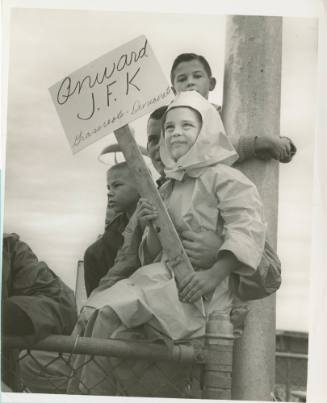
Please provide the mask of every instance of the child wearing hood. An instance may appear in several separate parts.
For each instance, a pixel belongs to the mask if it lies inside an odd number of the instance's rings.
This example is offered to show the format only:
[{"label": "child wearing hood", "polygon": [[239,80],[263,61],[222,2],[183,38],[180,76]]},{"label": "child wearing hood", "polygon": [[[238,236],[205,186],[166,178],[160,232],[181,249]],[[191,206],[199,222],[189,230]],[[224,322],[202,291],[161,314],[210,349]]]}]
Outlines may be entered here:
[{"label": "child wearing hood", "polygon": [[[229,317],[234,297],[230,276],[231,272],[245,275],[255,273],[261,259],[265,241],[265,225],[263,217],[263,207],[255,185],[240,172],[230,166],[239,157],[226,135],[219,115],[211,104],[196,91],[181,92],[169,106],[163,120],[163,133],[160,150],[162,160],[166,168],[165,172],[168,179],[160,190],[169,213],[178,233],[188,230],[195,232],[214,231],[225,239],[217,252],[217,260],[211,268],[205,270],[194,266],[195,272],[187,276],[177,288],[175,279],[152,223],[157,215],[156,211],[146,199],[140,199],[136,210],[138,221],[146,226],[139,250],[139,257],[142,264],[130,277],[119,281],[109,288],[95,290],[86,304],[96,309],[85,328],[85,336],[102,338],[124,338],[133,335],[137,338],[157,338],[182,341],[204,336],[207,319],[212,313]],[[89,393],[101,395],[115,395],[117,391],[116,376],[130,392],[132,396],[144,395],[144,391],[140,392],[138,382],[129,382],[130,374],[119,374],[120,368],[112,358],[98,357],[96,363],[86,357],[76,364],[80,371],[78,384],[70,390],[77,388],[78,393]],[[104,379],[101,368],[105,368],[109,376]]]},{"label": "child wearing hood", "polygon": [[[145,199],[140,199],[138,209],[138,218],[146,228],[139,252],[143,266],[127,279],[121,280],[109,289],[101,291],[88,299],[88,304],[97,308],[107,307],[107,317],[112,316],[113,331],[119,327],[132,328],[146,323],[153,328],[174,340],[204,336],[206,317],[213,311],[229,315],[232,306],[233,294],[229,277],[231,273],[251,274],[257,269],[264,249],[266,227],[263,216],[263,207],[255,185],[240,172],[230,166],[239,157],[226,135],[220,118],[215,109],[208,101],[195,91],[181,92],[169,106],[163,120],[163,134],[160,151],[168,180],[161,189],[161,194],[178,233],[188,230],[199,232],[205,230],[214,231],[223,236],[224,241],[217,252],[217,261],[210,269],[204,270],[195,267],[195,271],[184,279],[177,290],[175,279],[154,228],[151,223],[157,216],[154,207]],[[204,301],[205,316],[196,303],[202,296]]]}]

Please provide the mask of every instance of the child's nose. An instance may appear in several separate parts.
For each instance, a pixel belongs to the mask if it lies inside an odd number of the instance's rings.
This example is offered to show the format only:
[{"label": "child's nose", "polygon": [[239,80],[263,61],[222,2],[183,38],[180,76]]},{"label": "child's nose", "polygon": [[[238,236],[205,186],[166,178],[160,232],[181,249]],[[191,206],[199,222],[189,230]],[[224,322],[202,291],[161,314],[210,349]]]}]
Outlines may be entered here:
[{"label": "child's nose", "polygon": [[174,137],[179,135],[181,134],[181,130],[180,126],[176,125],[174,129],[172,134]]},{"label": "child's nose", "polygon": [[187,87],[191,87],[194,86],[195,83],[193,77],[189,77],[187,80]]}]

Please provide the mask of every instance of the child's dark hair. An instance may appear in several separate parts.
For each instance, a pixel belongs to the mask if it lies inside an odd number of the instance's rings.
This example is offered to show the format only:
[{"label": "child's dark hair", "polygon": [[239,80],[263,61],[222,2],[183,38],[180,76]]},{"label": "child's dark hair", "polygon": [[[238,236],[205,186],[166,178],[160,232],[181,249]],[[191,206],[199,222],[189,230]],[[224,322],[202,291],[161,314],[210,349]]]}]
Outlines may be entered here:
[{"label": "child's dark hair", "polygon": [[171,82],[173,85],[174,79],[174,72],[178,65],[183,62],[186,62],[194,60],[198,60],[203,66],[209,78],[212,76],[212,72],[210,66],[208,62],[203,56],[195,54],[196,53],[183,53],[179,55],[178,55],[174,61],[171,69],[170,76]]},{"label": "child's dark hair", "polygon": [[122,161],[122,162],[117,163],[113,165],[107,170],[107,175],[110,172],[121,169],[128,171],[129,169],[126,161]]},{"label": "child's dark hair", "polygon": [[160,120],[162,118],[168,107],[168,105],[164,105],[166,106],[162,106],[157,109],[150,114],[149,119],[158,120]]}]

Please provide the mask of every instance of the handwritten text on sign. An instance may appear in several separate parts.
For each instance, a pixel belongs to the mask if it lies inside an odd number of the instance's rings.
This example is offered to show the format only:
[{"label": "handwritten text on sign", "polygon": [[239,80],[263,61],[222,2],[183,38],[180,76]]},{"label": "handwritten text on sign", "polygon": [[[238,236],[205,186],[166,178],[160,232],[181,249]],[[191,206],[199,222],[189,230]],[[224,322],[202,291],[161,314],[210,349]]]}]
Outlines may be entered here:
[{"label": "handwritten text on sign", "polygon": [[52,86],[49,90],[73,152],[77,152],[124,125],[170,102],[173,96],[169,84],[163,74],[160,66],[146,38],[141,36],[106,54],[87,65],[79,69]]}]

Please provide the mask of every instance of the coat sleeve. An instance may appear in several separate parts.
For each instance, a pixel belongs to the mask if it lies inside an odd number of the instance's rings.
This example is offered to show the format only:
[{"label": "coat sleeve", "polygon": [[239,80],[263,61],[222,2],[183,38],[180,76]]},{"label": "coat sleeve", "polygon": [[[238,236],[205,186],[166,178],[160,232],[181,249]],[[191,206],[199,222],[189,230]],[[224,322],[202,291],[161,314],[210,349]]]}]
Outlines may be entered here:
[{"label": "coat sleeve", "polygon": [[141,265],[138,256],[138,251],[142,236],[142,231],[134,214],[127,225],[123,234],[124,241],[122,246],[117,253],[117,255],[114,264],[104,277],[100,280],[99,285],[93,292],[92,294],[110,287],[120,280],[128,277],[136,271]]},{"label": "coat sleeve", "polygon": [[97,249],[101,247],[99,245],[100,243],[98,239],[97,241],[90,245],[86,250],[84,254],[84,278],[86,293],[88,297],[92,291],[92,290],[96,288],[101,278],[101,265],[104,264],[103,259],[98,259]]},{"label": "coat sleeve", "polygon": [[[232,143],[239,156],[237,163],[238,161],[238,163],[248,159],[255,158],[255,137],[257,136],[241,136],[235,135],[233,136],[229,136],[229,139]],[[214,105],[221,119],[222,119],[222,107],[220,106]]]},{"label": "coat sleeve", "polygon": [[255,136],[243,136],[239,137],[231,136],[230,139],[239,156],[238,160],[237,161],[238,163],[253,158],[255,158]]},{"label": "coat sleeve", "polygon": [[[256,270],[261,259],[265,243],[266,225],[264,221],[263,206],[257,190],[255,186],[247,177],[237,170],[227,166],[219,166],[218,179],[216,182],[216,193],[218,200],[218,209],[223,222],[223,233],[224,241],[219,250],[220,251],[227,250],[233,253],[240,262],[248,268],[250,273]],[[242,267],[242,274],[244,274],[244,267]]]},{"label": "coat sleeve", "polygon": [[69,334],[72,330],[75,324],[77,315],[74,295],[72,290],[67,286],[63,282],[60,278],[53,273],[45,263],[39,260],[28,245],[16,238],[11,238],[10,252],[9,256],[12,280],[11,289],[8,298],[22,310],[26,313],[33,323],[34,331],[34,336],[38,339],[46,336],[50,334]]},{"label": "coat sleeve", "polygon": [[94,289],[98,286],[101,279],[113,266],[118,251],[122,245],[123,241],[122,231],[120,227],[122,221],[118,218],[109,224],[104,234],[95,242],[86,249],[84,256],[84,272],[85,286],[88,297]]}]

